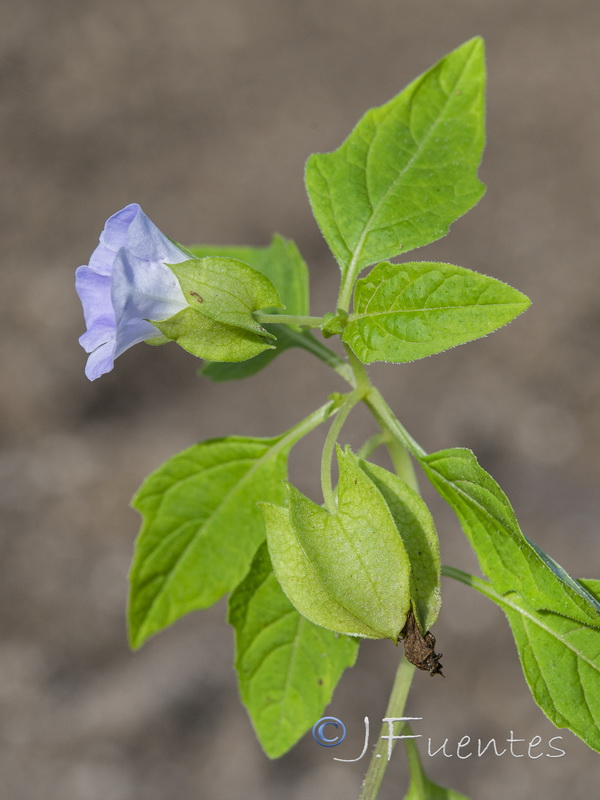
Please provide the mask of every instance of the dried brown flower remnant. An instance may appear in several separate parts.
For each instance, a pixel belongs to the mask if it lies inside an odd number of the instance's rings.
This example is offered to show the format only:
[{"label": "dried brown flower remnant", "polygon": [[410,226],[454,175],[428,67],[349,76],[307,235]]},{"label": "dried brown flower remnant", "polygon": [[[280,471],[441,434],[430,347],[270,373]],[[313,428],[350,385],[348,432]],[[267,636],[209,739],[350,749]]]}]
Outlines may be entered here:
[{"label": "dried brown flower remnant", "polygon": [[402,632],[404,650],[407,660],[421,670],[428,671],[430,675],[441,674],[443,677],[441,660],[442,654],[435,653],[435,637],[429,631],[423,635],[411,609],[408,614],[406,622]]}]

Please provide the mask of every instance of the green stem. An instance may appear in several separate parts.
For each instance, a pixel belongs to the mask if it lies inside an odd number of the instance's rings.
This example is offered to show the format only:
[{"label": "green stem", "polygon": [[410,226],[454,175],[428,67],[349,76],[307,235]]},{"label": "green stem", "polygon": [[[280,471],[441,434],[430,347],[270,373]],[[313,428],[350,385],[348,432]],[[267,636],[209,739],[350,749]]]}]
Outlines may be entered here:
[{"label": "green stem", "polygon": [[412,488],[420,495],[418,482],[411,457],[406,448],[396,438],[387,441],[386,445],[396,473]]},{"label": "green stem", "polygon": [[352,293],[353,285],[350,281],[346,281],[342,283],[337,303],[337,308],[344,311],[349,311],[350,304]]},{"label": "green stem", "polygon": [[293,328],[287,328],[287,335],[294,340],[295,344],[311,353],[328,365],[354,388],[356,385],[356,381],[350,365],[334,352],[318,340],[308,331],[299,331]]},{"label": "green stem", "polygon": [[364,367],[350,349],[346,347],[349,358],[349,363],[353,376],[353,384],[356,388],[347,395],[330,429],[324,445],[321,464],[321,483],[325,505],[331,513],[335,513],[337,505],[331,477],[331,462],[336,442],[342,427],[351,411],[357,403],[361,401],[371,389],[371,383]]},{"label": "green stem", "polygon": [[393,413],[381,394],[373,385],[364,366],[349,347],[345,346],[351,368],[355,376],[356,384],[365,387],[366,393],[364,400],[366,404],[374,415],[384,433],[387,433],[387,445],[393,465],[398,475],[412,488],[419,493],[419,486],[409,452],[424,455],[425,453],[402,426]]},{"label": "green stem", "polygon": [[368,459],[371,454],[379,447],[384,444],[388,444],[390,440],[388,432],[380,432],[373,435],[366,440],[357,452],[357,457],[364,459]]},{"label": "green stem", "polygon": [[337,505],[331,477],[331,462],[336,442],[340,432],[345,422],[355,405],[362,399],[364,392],[363,387],[358,387],[348,394],[340,407],[337,415],[331,426],[326,438],[323,449],[321,464],[321,483],[325,504],[330,513],[335,513]]},{"label": "green stem", "polygon": [[311,328],[320,328],[323,321],[322,317],[313,316],[276,314],[271,314],[258,312],[254,312],[253,316],[256,321],[260,323],[270,323],[303,326]]},{"label": "green stem", "polygon": [[[389,747],[395,746],[395,740],[390,741],[383,737],[388,735],[389,727],[388,723],[383,723],[380,735],[372,755],[359,798],[359,800],[375,800],[389,762]],[[414,666],[403,657],[398,667],[386,711],[385,718],[401,718],[403,715],[407,697],[415,670]]]},{"label": "green stem", "polygon": [[498,594],[493,588],[490,583],[471,574],[454,567],[447,565],[442,565],[441,572],[443,577],[449,577],[462,583],[469,586],[487,597],[497,604],[506,606],[522,613],[522,608],[511,602],[508,597]]},{"label": "green stem", "polygon": [[377,388],[372,387],[365,398],[365,402],[381,426],[390,431],[393,437],[399,441],[405,449],[417,458],[422,458],[427,455],[426,451],[414,440],[398,420],[389,406]]},{"label": "green stem", "polygon": [[337,308],[348,312],[349,310],[351,299],[356,280],[361,270],[359,264],[359,260],[365,240],[369,230],[368,225],[364,230],[355,249],[351,260],[345,271],[343,271],[341,284],[337,304]]},{"label": "green stem", "polygon": [[365,394],[370,391],[373,387],[365,367],[361,361],[357,357],[348,345],[344,344],[344,347],[348,357],[348,362],[354,376],[356,385],[364,388]]},{"label": "green stem", "polygon": [[337,405],[333,400],[330,400],[314,411],[286,432],[277,443],[275,446],[279,448],[289,446],[290,442],[294,444],[336,413]]}]

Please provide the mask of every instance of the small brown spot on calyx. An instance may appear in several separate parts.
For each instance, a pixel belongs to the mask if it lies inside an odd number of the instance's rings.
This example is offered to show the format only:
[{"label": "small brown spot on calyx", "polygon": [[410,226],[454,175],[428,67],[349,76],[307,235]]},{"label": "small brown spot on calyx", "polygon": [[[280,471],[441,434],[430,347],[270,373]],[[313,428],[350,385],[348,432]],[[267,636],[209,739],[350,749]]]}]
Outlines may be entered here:
[{"label": "small brown spot on calyx", "polygon": [[202,296],[198,293],[194,291],[190,291],[189,294],[197,299],[198,302],[202,304],[203,300]]},{"label": "small brown spot on calyx", "polygon": [[429,631],[423,635],[411,609],[408,614],[406,622],[401,634],[403,638],[403,643],[405,655],[408,661],[420,669],[426,671],[431,675],[439,674],[443,677],[441,660],[442,654],[435,653],[435,637]]}]

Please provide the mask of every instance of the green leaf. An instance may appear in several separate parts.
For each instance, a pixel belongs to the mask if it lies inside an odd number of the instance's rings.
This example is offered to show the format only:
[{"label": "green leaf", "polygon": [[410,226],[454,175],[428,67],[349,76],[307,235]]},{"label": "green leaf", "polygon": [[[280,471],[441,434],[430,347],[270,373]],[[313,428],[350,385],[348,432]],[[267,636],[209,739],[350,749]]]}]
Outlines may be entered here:
[{"label": "green leaf", "polygon": [[309,280],[307,266],[294,242],[279,235],[274,235],[270,245],[265,247],[195,245],[187,249],[197,257],[217,256],[237,259],[248,264],[268,277],[276,288],[288,314],[301,315],[309,315]]},{"label": "green leaf", "polygon": [[266,521],[267,539],[275,573],[285,593],[300,613],[317,624],[340,633],[373,638],[390,638],[396,643],[405,623],[410,604],[410,561],[384,498],[372,481],[361,469],[353,455],[338,449],[339,482],[337,511],[332,513],[314,503],[292,486],[288,485],[289,510],[266,504],[262,506]]},{"label": "green leaf", "polygon": [[361,468],[371,479],[383,496],[388,506],[408,554],[411,568],[410,591],[416,618],[423,632],[428,632],[437,619],[441,605],[440,582],[441,567],[438,537],[433,519],[423,499],[398,476],[379,466],[360,459],[358,463]]},{"label": "green leaf", "polygon": [[186,308],[167,320],[152,322],[169,340],[174,341],[186,351],[200,358],[225,362],[240,362],[251,359],[266,350],[275,349],[274,344],[264,338],[268,335],[266,331],[261,335],[214,320],[190,308]]},{"label": "green leaf", "polygon": [[412,780],[407,793],[403,800],[469,800],[468,797],[454,790],[445,788],[433,782],[424,775],[419,782]]},{"label": "green leaf", "polygon": [[129,625],[131,646],[135,647],[188,612],[209,606],[238,584],[247,571],[257,547],[264,538],[264,525],[256,501],[282,502],[288,452],[297,437],[285,435],[270,439],[235,437],[209,440],[196,445],[173,457],[146,479],[133,501],[133,505],[144,517],[137,543],[130,576]]},{"label": "green leaf", "polygon": [[[550,611],[535,609],[517,590],[502,596],[492,590],[486,582],[462,573],[462,579],[486,595],[500,606],[508,618],[515,640],[524,674],[533,697],[547,717],[559,728],[568,728],[593,749],[600,753],[600,631],[595,627],[589,626]],[[600,601],[600,581],[581,581],[596,601]]]},{"label": "green leaf", "polygon": [[475,205],[484,193],[484,187],[476,175],[484,145],[484,101],[485,73],[483,40],[477,36],[453,51],[386,104],[368,111],[342,145],[335,152],[311,155],[306,166],[306,185],[315,219],[347,279],[348,291],[362,268],[432,242],[445,235],[451,223]]},{"label": "green leaf", "polygon": [[[470,800],[464,795],[436,784],[427,777],[424,771],[418,748],[416,744],[415,738],[406,738],[404,742],[407,756],[410,775],[410,784],[404,800]],[[403,730],[409,737],[413,736],[410,724],[405,723]]]},{"label": "green leaf", "polygon": [[529,307],[530,302],[526,296],[501,281],[461,267],[440,263],[422,262],[398,264],[385,262],[378,265],[364,278],[357,281],[354,300],[354,310],[349,318],[342,337],[364,364],[376,361],[408,362],[434,354],[483,336],[506,324]]},{"label": "green leaf", "polygon": [[454,790],[443,787],[430,780],[423,772],[419,777],[411,776],[411,782],[408,790],[403,800],[470,800],[467,796]]},{"label": "green leaf", "polygon": [[253,312],[262,309],[281,306],[281,301],[275,287],[267,277],[247,264],[237,259],[214,256],[198,259],[171,265],[170,268],[177,277],[183,292],[190,306],[195,311],[215,321],[263,336],[270,336],[252,316]]},{"label": "green leaf", "polygon": [[[245,262],[268,277],[276,288],[288,314],[309,315],[309,276],[306,264],[294,242],[275,234],[269,247],[195,245],[188,249],[197,257],[214,256],[230,257]],[[214,363],[209,361],[200,369],[200,374],[215,382],[240,379],[255,374],[267,366],[282,352],[294,346],[302,346],[301,341],[287,325],[264,325],[265,329],[277,337],[274,348],[262,352],[251,359],[240,363]]]},{"label": "green leaf", "polygon": [[600,751],[600,631],[596,628],[584,625],[551,612],[539,611],[526,604],[519,594],[515,593],[507,596],[499,603],[508,617],[518,650],[524,674],[531,692],[536,702],[552,722],[558,727],[566,727],[578,736],[596,751]]},{"label": "green leaf", "polygon": [[441,451],[419,458],[428,477],[438,491],[455,511],[463,529],[477,555],[482,571],[490,580],[495,590],[501,594],[517,591],[532,609],[551,611],[586,625],[600,627],[600,603],[551,559],[523,535],[508,499],[494,480],[478,463],[473,453],[468,449],[457,448]]},{"label": "green leaf", "polygon": [[268,757],[275,758],[289,750],[322,715],[344,670],[354,664],[358,650],[359,640],[338,635],[312,623],[300,615],[285,596],[273,573],[266,544],[262,544],[258,551],[247,576],[231,594],[229,602],[229,621],[235,629],[236,647],[236,666],[241,697],[248,711],[258,738]]}]

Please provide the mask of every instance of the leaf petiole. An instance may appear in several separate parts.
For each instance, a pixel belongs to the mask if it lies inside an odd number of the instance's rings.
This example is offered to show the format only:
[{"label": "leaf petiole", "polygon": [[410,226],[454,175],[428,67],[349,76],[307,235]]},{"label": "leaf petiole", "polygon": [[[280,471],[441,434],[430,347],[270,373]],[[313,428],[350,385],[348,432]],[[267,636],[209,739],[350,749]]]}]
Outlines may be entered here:
[{"label": "leaf petiole", "polygon": [[356,380],[350,365],[329,348],[317,339],[307,330],[299,331],[291,327],[287,327],[287,335],[294,341],[297,346],[310,352],[322,361],[327,364],[354,388],[356,385]]},{"label": "leaf petiole", "polygon": [[322,317],[303,315],[270,314],[256,311],[253,314],[254,319],[261,324],[268,323],[294,325],[302,327],[315,328],[320,328],[323,321]]},{"label": "leaf petiole", "polygon": [[447,565],[442,565],[442,576],[449,577],[473,588],[492,599],[496,601],[501,601],[504,599],[494,591],[489,583],[457,568]]}]

